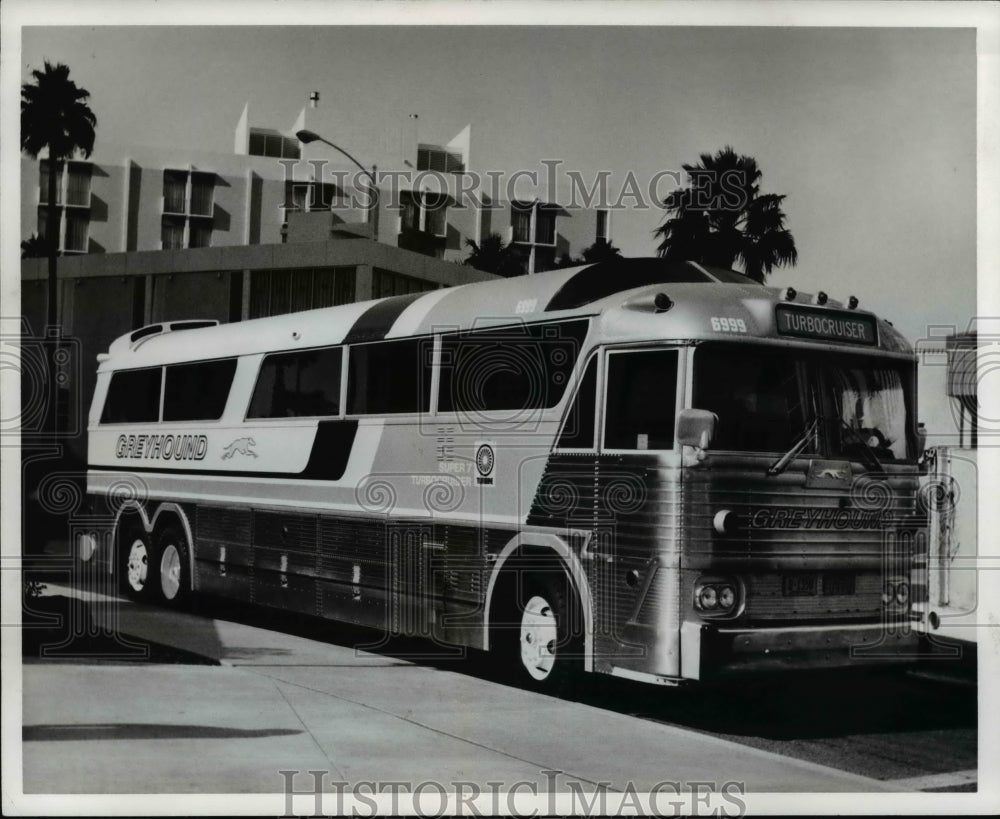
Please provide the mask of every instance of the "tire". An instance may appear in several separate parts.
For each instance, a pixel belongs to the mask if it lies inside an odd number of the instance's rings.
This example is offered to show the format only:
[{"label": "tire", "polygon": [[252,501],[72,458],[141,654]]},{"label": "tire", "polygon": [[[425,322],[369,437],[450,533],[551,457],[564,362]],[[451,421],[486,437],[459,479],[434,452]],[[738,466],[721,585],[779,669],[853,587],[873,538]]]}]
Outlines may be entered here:
[{"label": "tire", "polygon": [[154,578],[154,553],[149,536],[140,525],[132,525],[120,531],[116,570],[119,574],[119,590],[127,596],[138,601],[147,601],[151,598],[152,582]]},{"label": "tire", "polygon": [[582,621],[569,578],[560,568],[550,571],[525,573],[514,576],[506,587],[513,597],[513,605],[506,608],[507,615],[502,617],[497,633],[498,658],[502,672],[523,687],[546,693],[562,693],[577,679],[582,668]]},{"label": "tire", "polygon": [[186,538],[180,528],[174,525],[167,525],[158,532],[155,539],[156,580],[154,591],[156,599],[170,607],[180,607],[187,603],[191,588],[189,549]]}]

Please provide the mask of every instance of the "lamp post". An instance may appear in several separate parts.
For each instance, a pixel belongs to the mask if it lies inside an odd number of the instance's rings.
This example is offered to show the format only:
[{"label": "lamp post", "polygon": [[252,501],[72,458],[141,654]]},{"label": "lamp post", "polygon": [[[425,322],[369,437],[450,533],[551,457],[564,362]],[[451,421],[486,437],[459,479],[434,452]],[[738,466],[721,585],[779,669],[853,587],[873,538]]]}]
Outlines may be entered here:
[{"label": "lamp post", "polygon": [[372,229],[372,239],[378,242],[379,210],[379,196],[376,177],[373,172],[378,170],[374,164],[371,172],[366,168],[347,151],[318,134],[312,131],[303,129],[296,133],[297,138],[303,145],[318,141],[323,143],[334,149],[346,157],[358,167],[368,177],[371,187],[371,201],[369,205],[370,215],[370,222]]}]

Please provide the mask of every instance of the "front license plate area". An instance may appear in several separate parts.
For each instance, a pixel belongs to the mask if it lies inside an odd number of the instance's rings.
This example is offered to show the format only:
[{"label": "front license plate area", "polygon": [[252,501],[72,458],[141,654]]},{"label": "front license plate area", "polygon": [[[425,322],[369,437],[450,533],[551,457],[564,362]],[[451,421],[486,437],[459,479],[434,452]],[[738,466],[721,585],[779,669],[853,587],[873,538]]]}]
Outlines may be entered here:
[{"label": "front license plate area", "polygon": [[817,594],[817,574],[796,573],[798,574],[788,574],[782,575],[782,594],[787,597],[804,596],[813,596]]}]

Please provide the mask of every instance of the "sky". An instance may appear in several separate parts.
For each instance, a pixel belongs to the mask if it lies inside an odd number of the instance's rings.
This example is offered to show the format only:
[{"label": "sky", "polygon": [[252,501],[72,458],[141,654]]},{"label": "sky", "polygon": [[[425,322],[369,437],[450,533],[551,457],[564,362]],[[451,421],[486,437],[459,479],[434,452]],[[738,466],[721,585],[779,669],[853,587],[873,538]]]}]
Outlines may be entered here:
[{"label": "sky", "polygon": [[[965,329],[977,310],[976,31],[968,28],[862,28],[651,26],[232,26],[28,27],[22,29],[21,80],[46,60],[69,64],[72,78],[91,93],[90,105],[98,116],[98,143],[185,146],[231,153],[234,129],[245,102],[250,104],[251,124],[289,128],[313,89],[321,93],[321,110],[337,142],[367,164],[391,155],[408,114],[419,114],[419,140],[442,143],[472,124],[471,168],[479,170],[543,170],[541,159],[556,159],[588,180],[606,170],[613,199],[630,172],[644,184],[659,171],[673,171],[727,145],[756,158],[763,172],[762,191],[785,194],[784,209],[799,252],[798,266],[775,273],[769,282],[843,299],[856,294],[863,306],[889,317],[910,340],[925,338],[933,325]],[[654,255],[654,230],[664,217],[659,207],[640,209],[631,206],[612,215],[613,241],[628,255]],[[950,414],[942,402],[927,407],[934,427],[951,424]],[[944,373],[928,372],[928,384],[939,393]]]}]

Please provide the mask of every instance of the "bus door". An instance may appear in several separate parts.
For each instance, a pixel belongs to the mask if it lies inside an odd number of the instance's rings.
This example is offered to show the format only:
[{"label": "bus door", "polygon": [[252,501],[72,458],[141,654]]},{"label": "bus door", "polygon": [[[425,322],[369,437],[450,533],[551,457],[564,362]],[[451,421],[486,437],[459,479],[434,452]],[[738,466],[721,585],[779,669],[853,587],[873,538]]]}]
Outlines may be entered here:
[{"label": "bus door", "polygon": [[595,531],[596,551],[602,558],[591,562],[592,586],[595,590],[595,668],[603,651],[616,667],[676,674],[680,624],[663,624],[664,614],[677,608],[669,603],[676,581],[672,555],[676,557],[681,455],[675,440],[675,419],[683,402],[686,367],[683,348],[656,346],[605,350],[600,392],[599,445]]}]

